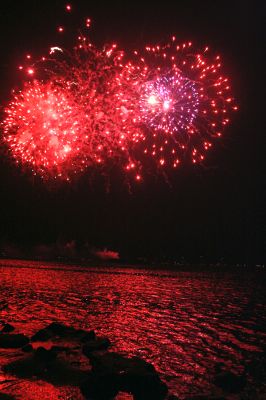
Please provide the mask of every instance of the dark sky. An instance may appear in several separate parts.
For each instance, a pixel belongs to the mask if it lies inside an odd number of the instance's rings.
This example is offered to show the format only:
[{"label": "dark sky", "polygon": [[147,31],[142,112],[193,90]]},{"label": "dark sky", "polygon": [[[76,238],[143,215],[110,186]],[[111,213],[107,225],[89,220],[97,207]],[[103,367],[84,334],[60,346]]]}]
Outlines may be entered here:
[{"label": "dark sky", "polygon": [[[74,33],[81,19],[90,16],[93,21],[92,35],[97,44],[115,41],[123,48],[133,48],[147,43],[163,41],[174,33],[178,38],[192,41],[199,44],[208,44],[222,54],[226,72],[231,78],[234,93],[240,108],[227,131],[222,143],[218,144],[208,157],[204,167],[184,166],[170,176],[171,186],[158,176],[149,176],[142,185],[133,185],[130,192],[115,170],[111,175],[110,185],[101,177],[96,177],[91,183],[88,175],[71,185],[52,188],[32,179],[15,168],[10,161],[2,155],[0,162],[1,213],[0,218],[0,243],[14,243],[22,247],[74,240],[81,248],[85,242],[98,248],[106,247],[119,251],[123,257],[147,256],[154,257],[160,256],[183,257],[192,261],[198,261],[201,256],[213,262],[221,258],[231,262],[265,262],[266,248],[265,175],[265,86],[263,80],[263,45],[265,41],[265,28],[266,12],[262,1],[233,0],[229,1],[201,1],[183,0],[154,2],[106,1],[73,1],[74,11],[72,16]],[[65,3],[61,1],[8,1],[0,3],[1,57],[0,65],[1,87],[1,107],[8,101],[11,88],[16,84],[17,66],[26,52],[43,54],[47,48],[55,43],[55,27],[66,22],[63,7]]]}]

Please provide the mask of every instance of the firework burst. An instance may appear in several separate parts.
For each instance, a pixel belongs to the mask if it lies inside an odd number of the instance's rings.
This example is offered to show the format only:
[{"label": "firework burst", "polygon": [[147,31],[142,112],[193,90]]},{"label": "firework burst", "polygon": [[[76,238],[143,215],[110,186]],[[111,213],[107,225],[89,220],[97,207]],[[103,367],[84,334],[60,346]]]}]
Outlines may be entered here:
[{"label": "firework burst", "polygon": [[138,106],[136,89],[139,85],[134,65],[122,63],[124,52],[116,50],[116,45],[106,46],[100,50],[96,48],[84,37],[80,35],[78,45],[69,53],[58,47],[51,47],[49,57],[44,57],[32,67],[26,69],[28,77],[37,71],[42,80],[33,80],[26,83],[23,89],[13,95],[13,99],[5,111],[6,117],[2,124],[4,128],[4,138],[16,162],[30,167],[35,174],[40,174],[43,178],[68,179],[89,167],[98,166],[104,167],[110,159],[120,164],[127,170],[129,165],[133,171],[133,163],[130,149],[132,143],[137,143],[142,136],[141,129],[137,126],[135,114]]},{"label": "firework burst", "polygon": [[[193,163],[203,162],[206,152],[212,146],[215,139],[220,138],[225,127],[229,122],[229,113],[237,108],[231,95],[228,80],[221,72],[220,55],[208,56],[208,47],[201,51],[194,50],[191,41],[178,46],[174,36],[171,42],[163,46],[146,46],[143,51],[136,51],[131,56],[118,49],[115,44],[97,49],[85,35],[80,35],[74,48],[68,51],[56,46],[50,48],[49,55],[34,63],[30,54],[26,56],[28,66],[19,65],[19,69],[25,72],[30,81],[18,92],[13,93],[13,99],[6,108],[3,123],[4,139],[17,163],[28,166],[34,174],[39,174],[43,177],[68,179],[89,168],[109,169],[110,161],[118,164],[126,173],[131,173],[139,181],[147,169],[151,170],[156,166],[167,168],[176,168],[183,159]],[[64,34],[64,27],[59,26],[57,30],[59,34]],[[91,20],[86,18],[86,27],[90,26]],[[66,11],[71,12],[71,5],[66,5]]]},{"label": "firework burst", "polygon": [[84,145],[83,132],[77,122],[77,117],[80,116],[80,110],[77,111],[73,103],[73,99],[69,91],[57,84],[49,82],[44,84],[35,80],[26,84],[23,90],[14,94],[13,99],[5,111],[6,116],[3,122],[4,130],[4,138],[8,145],[17,163],[21,163],[31,168],[34,174],[39,174],[43,177],[53,176],[68,179],[71,174],[83,169],[82,165],[86,162],[82,157],[82,149]]},{"label": "firework burst", "polygon": [[192,42],[177,45],[174,36],[171,42],[164,46],[147,46],[143,52],[135,51],[134,55],[135,63],[146,69],[147,80],[140,89],[139,112],[139,121],[143,126],[144,135],[145,139],[142,146],[143,153],[154,158],[157,165],[165,167],[176,167],[184,158],[195,164],[204,160],[206,151],[211,147],[216,138],[220,138],[225,127],[229,122],[229,114],[237,108],[230,93],[230,88],[227,77],[222,76],[220,56],[208,56],[208,47],[201,52],[192,51]]},{"label": "firework burst", "polygon": [[199,95],[196,83],[184,77],[180,73],[176,72],[173,74],[171,73],[160,76],[144,84],[142,91],[140,102],[140,117],[147,125],[156,131],[162,131],[166,133],[173,133],[177,132],[180,134],[187,131],[193,124],[193,122],[198,113],[199,99]]}]

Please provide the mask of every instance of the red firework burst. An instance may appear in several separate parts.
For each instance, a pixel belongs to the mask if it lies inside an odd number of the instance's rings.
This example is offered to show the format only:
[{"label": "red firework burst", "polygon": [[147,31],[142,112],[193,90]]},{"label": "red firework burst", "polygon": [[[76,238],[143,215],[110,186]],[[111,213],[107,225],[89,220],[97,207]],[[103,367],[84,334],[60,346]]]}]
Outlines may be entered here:
[{"label": "red firework burst", "polygon": [[[6,117],[2,124],[4,128],[4,138],[8,145],[11,153],[18,163],[29,166],[35,174],[39,174],[44,178],[49,177],[67,179],[90,166],[101,165],[103,169],[108,160],[112,159],[124,166],[134,167],[129,150],[132,143],[137,143],[142,134],[136,123],[135,112],[138,106],[136,94],[136,88],[139,84],[135,71],[135,67],[129,64],[122,64],[123,52],[116,50],[116,45],[106,47],[102,50],[98,50],[84,37],[79,36],[79,43],[72,52],[67,52],[58,47],[51,47],[50,52],[50,57],[44,57],[33,67],[27,68],[32,71],[37,70],[38,76],[42,76],[42,81],[35,80],[26,84],[22,90],[13,94],[13,99],[6,109]],[[135,79],[131,80],[134,73]]]},{"label": "red firework burst", "polygon": [[72,97],[67,89],[61,87],[57,84],[49,82],[44,84],[35,80],[25,85],[23,90],[14,95],[13,99],[5,111],[6,116],[3,122],[4,130],[4,138],[8,145],[17,163],[21,163],[30,167],[35,175],[38,173],[43,177],[52,176],[56,178],[61,177],[68,180],[70,175],[82,169],[85,162],[82,151],[85,143],[84,138],[83,131],[77,121],[80,117],[80,110],[76,110]]}]

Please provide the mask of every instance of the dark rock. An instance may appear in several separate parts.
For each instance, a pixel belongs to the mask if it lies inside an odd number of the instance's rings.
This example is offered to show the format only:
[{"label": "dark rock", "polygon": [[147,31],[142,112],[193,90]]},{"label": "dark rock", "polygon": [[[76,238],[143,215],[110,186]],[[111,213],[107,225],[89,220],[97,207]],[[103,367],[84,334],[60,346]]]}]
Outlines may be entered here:
[{"label": "dark rock", "polygon": [[11,325],[7,323],[5,324],[4,325],[1,331],[3,333],[9,333],[15,330],[15,328]]},{"label": "dark rock", "polygon": [[168,391],[167,386],[162,382],[157,374],[153,374],[139,373],[136,371],[129,372],[120,375],[120,390],[125,392],[132,393],[134,397],[134,400],[145,400],[149,398],[155,400],[161,400],[165,399]]},{"label": "dark rock", "polygon": [[52,350],[48,350],[42,347],[38,347],[36,350],[34,355],[36,359],[40,361],[45,363],[49,363],[55,360],[57,356],[57,354],[56,352]]},{"label": "dark rock", "polygon": [[66,337],[75,337],[78,339],[87,340],[91,340],[95,338],[95,334],[93,330],[88,332],[81,329],[76,329],[72,327],[67,326],[63,324],[55,322],[54,322],[49,325],[45,328],[50,332],[51,332],[53,336]]},{"label": "dark rock", "polygon": [[84,345],[82,350],[84,355],[86,355],[88,358],[91,353],[91,352],[101,350],[106,350],[111,344],[108,338],[96,338],[95,340],[91,340],[89,341]]},{"label": "dark rock", "polygon": [[215,377],[214,382],[215,385],[223,390],[228,393],[238,393],[242,391],[242,390],[245,386],[247,382],[246,377],[237,375],[230,372],[223,372]]},{"label": "dark rock", "polygon": [[140,371],[148,373],[152,373],[156,374],[155,368],[147,362],[137,357],[131,358],[127,358],[117,353],[111,352],[103,355],[92,353],[89,354],[89,359],[94,371],[99,372],[103,371],[106,372],[118,373],[118,374],[122,373],[136,369],[140,372]]},{"label": "dark rock", "polygon": [[80,386],[88,377],[88,370],[84,371],[73,367],[67,362],[56,358],[55,354],[42,348],[42,350],[38,349],[36,357],[36,353],[30,355],[26,358],[17,360],[3,366],[2,369],[6,373],[14,375],[19,378],[26,379],[38,378],[39,379],[44,380],[54,385]]},{"label": "dark rock", "polygon": [[57,322],[50,323],[47,327],[40,330],[34,335],[32,336],[31,340],[34,341],[45,341],[51,339],[55,337],[64,338],[70,338],[74,340],[78,340],[83,342],[87,342],[89,340],[93,340],[95,337],[95,332],[93,331],[88,331],[88,332],[81,329],[76,329]]},{"label": "dark rock", "polygon": [[[101,392],[101,387],[106,387],[111,395],[117,391],[125,392],[133,394],[135,400],[145,400],[149,399],[158,400],[164,400],[168,391],[167,387],[160,379],[153,366],[145,361],[136,357],[132,358],[126,358],[116,353],[108,353],[101,355],[94,353],[89,353],[88,356],[92,366],[92,374],[82,388],[83,393],[91,393],[91,389],[95,391],[93,399],[103,399]],[[95,386],[92,389],[92,381]],[[97,391],[98,385],[99,387],[99,394]],[[99,396],[97,398],[97,392]]]},{"label": "dark rock", "polygon": [[41,376],[45,368],[45,364],[36,359],[34,356],[31,355],[26,358],[13,361],[3,366],[2,369],[4,372],[9,374],[14,375],[20,378],[30,378],[34,377]]},{"label": "dark rock", "polygon": [[33,348],[31,344],[26,344],[28,345],[23,346],[21,350],[22,350],[22,351],[27,353],[28,352],[32,352],[33,350]]},{"label": "dark rock", "polygon": [[14,399],[16,398],[11,395],[4,393],[0,393],[0,400],[16,400]]},{"label": "dark rock", "polygon": [[108,374],[106,375],[100,375],[91,373],[85,382],[80,385],[80,389],[83,395],[87,398],[93,400],[111,400],[115,398],[119,391],[119,385],[117,381],[117,375]]},{"label": "dark rock", "polygon": [[48,340],[53,336],[52,333],[45,328],[43,329],[42,329],[37,332],[31,337],[31,341],[33,342],[40,341],[44,341]]},{"label": "dark rock", "polygon": [[50,331],[54,336],[66,336],[75,331],[75,329],[71,327],[69,327],[63,324],[56,322],[52,322],[52,323],[48,325],[46,329]]},{"label": "dark rock", "polygon": [[29,343],[29,340],[25,335],[21,334],[0,334],[0,348],[19,348],[24,346]]},{"label": "dark rock", "polygon": [[81,341],[84,343],[88,341],[94,340],[96,339],[96,335],[94,331],[93,330],[86,332],[87,331],[83,331],[83,334],[81,336]]},{"label": "dark rock", "polygon": [[65,351],[69,350],[68,349],[68,347],[64,346],[55,346],[57,345],[51,347],[51,351],[55,353],[59,353]]}]

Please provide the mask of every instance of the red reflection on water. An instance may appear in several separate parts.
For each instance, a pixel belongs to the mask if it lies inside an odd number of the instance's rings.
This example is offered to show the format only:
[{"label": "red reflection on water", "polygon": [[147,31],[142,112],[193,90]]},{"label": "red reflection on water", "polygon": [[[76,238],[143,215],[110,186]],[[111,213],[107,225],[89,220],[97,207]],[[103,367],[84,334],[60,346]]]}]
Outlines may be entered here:
[{"label": "red reflection on water", "polygon": [[[247,360],[256,363],[261,356],[265,339],[262,328],[266,322],[264,311],[265,296],[261,279],[255,275],[241,277],[231,274],[156,272],[129,269],[109,268],[98,269],[29,262],[2,261],[0,302],[1,306],[1,319],[13,324],[18,330],[29,335],[53,321],[59,321],[78,328],[93,329],[100,335],[109,337],[113,344],[112,350],[131,356],[140,356],[153,364],[172,391],[182,399],[190,395],[206,393],[217,393],[211,382],[217,363],[221,363],[231,371],[242,373],[247,366]],[[8,391],[13,394],[29,393],[25,399],[65,399],[71,392],[73,397],[78,400],[76,389],[68,387],[55,387],[50,384],[18,380]],[[3,364],[12,357],[16,357],[0,350],[0,360]],[[257,380],[252,390],[257,391],[263,383]],[[43,390],[40,398],[38,390]]]}]

